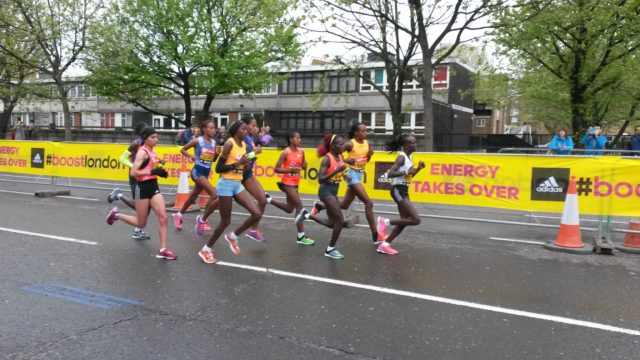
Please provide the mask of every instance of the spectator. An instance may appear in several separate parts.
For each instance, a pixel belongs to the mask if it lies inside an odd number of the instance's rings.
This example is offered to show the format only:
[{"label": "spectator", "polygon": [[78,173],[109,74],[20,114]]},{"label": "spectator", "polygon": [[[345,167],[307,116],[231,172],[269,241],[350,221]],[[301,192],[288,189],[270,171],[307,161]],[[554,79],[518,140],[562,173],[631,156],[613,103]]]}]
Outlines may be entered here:
[{"label": "spectator", "polygon": [[270,129],[267,125],[265,128],[264,126],[264,133],[260,135],[259,141],[262,145],[266,147],[270,145],[270,143],[272,143],[274,139],[273,138],[269,133]]},{"label": "spectator", "polygon": [[31,120],[29,123],[27,131],[27,139],[32,140],[37,140],[38,138],[38,134],[39,130],[34,120]]},{"label": "spectator", "polygon": [[[587,149],[592,150],[604,150],[607,140],[605,135],[601,130],[600,126],[595,126],[589,128],[589,129],[583,138],[582,137],[581,143],[584,144]],[[602,151],[586,151],[584,155],[602,155]]]},{"label": "spectator", "polygon": [[221,146],[224,146],[224,144],[227,138],[226,130],[225,126],[220,126],[216,135],[215,139],[217,144]]},{"label": "spectator", "polygon": [[[636,126],[635,129],[635,134],[631,137],[630,141],[627,145],[627,149],[629,150],[633,150],[640,151],[640,126]],[[632,153],[631,156],[640,156],[640,153]]]},{"label": "spectator", "polygon": [[23,122],[20,120],[19,119],[13,129],[13,130],[15,134],[15,140],[24,140],[25,138],[25,132]]},{"label": "spectator", "polygon": [[184,130],[181,135],[179,144],[183,146],[185,145],[194,138],[194,131],[197,131],[197,125],[193,124],[192,124],[190,128]]},{"label": "spectator", "polygon": [[564,128],[560,128],[557,135],[554,136],[549,146],[552,154],[565,155],[570,153],[574,146],[573,142],[571,137],[567,135],[567,130]]}]

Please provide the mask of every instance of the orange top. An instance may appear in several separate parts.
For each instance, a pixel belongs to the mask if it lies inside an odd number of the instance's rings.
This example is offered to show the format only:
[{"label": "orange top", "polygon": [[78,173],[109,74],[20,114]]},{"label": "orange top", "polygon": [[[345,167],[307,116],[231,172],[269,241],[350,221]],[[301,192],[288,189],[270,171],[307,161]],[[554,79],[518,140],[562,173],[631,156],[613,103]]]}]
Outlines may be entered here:
[{"label": "orange top", "polygon": [[[333,154],[329,153],[327,153],[327,157],[329,158],[330,162],[330,164],[326,171],[327,175],[328,174],[332,172],[337,168],[343,165],[344,161],[341,155],[339,155],[339,160],[336,160],[336,159]],[[343,172],[339,172],[335,174],[329,179],[327,180],[334,182],[339,183],[342,179],[344,171]]]},{"label": "orange top", "polygon": [[[161,166],[158,159],[157,155],[154,151],[148,152],[144,147],[140,147],[138,152],[143,151],[147,154],[148,160],[146,165],[139,170],[144,171],[150,171],[155,168]],[[146,175],[142,176],[138,176],[135,178],[137,182],[141,182],[154,179],[157,179],[157,175]]]},{"label": "orange top", "polygon": [[[282,167],[286,169],[290,169],[294,168],[301,169],[303,162],[303,151],[299,148],[295,151],[288,147],[284,150],[286,154]],[[289,173],[283,175],[281,180],[282,184],[295,186],[299,185],[300,179],[300,173],[294,174],[293,175]]]}]

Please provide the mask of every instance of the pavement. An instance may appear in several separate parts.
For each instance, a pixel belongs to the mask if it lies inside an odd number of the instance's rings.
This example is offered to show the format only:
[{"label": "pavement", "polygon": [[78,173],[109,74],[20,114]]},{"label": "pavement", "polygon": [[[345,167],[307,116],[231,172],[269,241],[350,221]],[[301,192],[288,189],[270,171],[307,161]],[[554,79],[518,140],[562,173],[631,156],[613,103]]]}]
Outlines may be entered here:
[{"label": "pavement", "polygon": [[[362,213],[360,226],[345,230],[337,245],[346,258],[338,261],[323,256],[331,231],[313,223],[305,223],[307,234],[318,242],[314,247],[297,246],[292,216],[269,206],[260,226],[269,241],[264,245],[242,236],[239,243],[243,253],[236,257],[221,239],[213,248],[220,264],[206,265],[196,254],[211,233],[198,237],[193,230],[196,212],[184,215],[185,229],[178,233],[170,223],[169,246],[179,256],[177,261],[156,260],[157,222],[152,215],[146,230],[152,240],[132,240],[130,226],[118,221],[112,227],[105,223],[107,193],[115,186],[128,190],[127,184],[69,179],[57,187],[71,190],[71,197],[35,198],[35,191],[52,189],[46,178],[0,174],[0,265],[0,310],[0,359],[202,359],[502,359],[637,359],[640,346],[640,255],[617,252],[613,255],[578,255],[547,251],[541,244],[556,237],[557,229],[425,217],[419,226],[406,229],[393,245],[400,253],[394,257],[376,253]],[[473,207],[417,205],[420,214],[536,223],[559,224],[558,214],[538,214]],[[247,213],[235,203],[231,230]],[[375,211],[394,212],[393,202],[378,202]],[[625,228],[627,219],[619,218],[615,227]],[[209,221],[214,227],[219,218],[216,212]],[[303,196],[308,207],[315,198]],[[586,242],[593,234],[583,232]],[[612,240],[622,241],[621,233]]]}]

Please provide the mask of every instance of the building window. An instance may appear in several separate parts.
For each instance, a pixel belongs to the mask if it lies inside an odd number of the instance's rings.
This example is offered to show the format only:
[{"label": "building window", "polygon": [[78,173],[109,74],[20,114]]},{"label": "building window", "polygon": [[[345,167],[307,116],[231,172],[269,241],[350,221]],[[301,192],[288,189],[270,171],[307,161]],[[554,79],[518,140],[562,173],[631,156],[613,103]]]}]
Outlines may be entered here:
[{"label": "building window", "polygon": [[480,117],[476,119],[476,127],[478,128],[482,128],[486,127],[486,118],[482,117]]},{"label": "building window", "polygon": [[324,92],[329,93],[347,93],[356,91],[356,84],[357,80],[355,75],[350,75],[346,73],[342,72],[330,72],[326,78],[325,83]]},{"label": "building window", "polygon": [[58,113],[54,113],[55,119],[55,123],[57,127],[64,127],[64,113],[62,112],[56,112]]},{"label": "building window", "polygon": [[279,126],[281,130],[293,130],[301,132],[313,132],[334,131],[336,132],[343,131],[345,127],[345,112],[292,112],[280,112]]},{"label": "building window", "polygon": [[[376,69],[374,70],[363,70],[361,74],[362,74],[360,89],[362,91],[376,91],[376,88],[370,83],[372,83],[384,90],[387,90],[386,79],[386,75],[384,69]],[[365,79],[369,79],[368,83]]]},{"label": "building window", "polygon": [[377,133],[385,133],[386,131],[386,113],[375,113],[374,119],[375,118],[374,128],[374,132]]},{"label": "building window", "polygon": [[441,66],[434,69],[434,71],[432,84],[432,88],[435,89],[444,90],[449,88],[449,71],[448,66]]},{"label": "building window", "polygon": [[412,127],[411,120],[412,114],[410,113],[405,113],[401,114],[403,128],[410,128]]},{"label": "building window", "polygon": [[289,78],[282,83],[281,88],[281,94],[287,94],[311,93],[315,90],[314,84],[317,80],[314,72],[300,72],[296,73],[291,73]]},{"label": "building window", "polygon": [[101,113],[100,116],[100,121],[101,127],[106,128],[111,128],[115,127],[115,113]]}]

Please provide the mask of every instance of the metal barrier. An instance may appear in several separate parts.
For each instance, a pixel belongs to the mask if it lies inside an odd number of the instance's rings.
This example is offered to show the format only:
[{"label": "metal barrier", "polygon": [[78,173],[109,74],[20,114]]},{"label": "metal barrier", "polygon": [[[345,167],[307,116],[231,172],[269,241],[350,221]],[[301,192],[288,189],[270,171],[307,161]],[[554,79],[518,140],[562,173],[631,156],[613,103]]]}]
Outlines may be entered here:
[{"label": "metal barrier", "polygon": [[[522,155],[543,155],[566,156],[574,155],[593,156],[614,155],[633,158],[636,157],[640,157],[640,151],[636,150],[612,149],[595,150],[593,149],[572,149],[569,154],[561,155],[553,154],[549,148],[503,148],[498,151],[498,153],[507,154],[512,153]],[[582,154],[587,152],[592,153],[597,152],[602,153],[602,155]],[[573,154],[578,153],[580,154]]]}]

